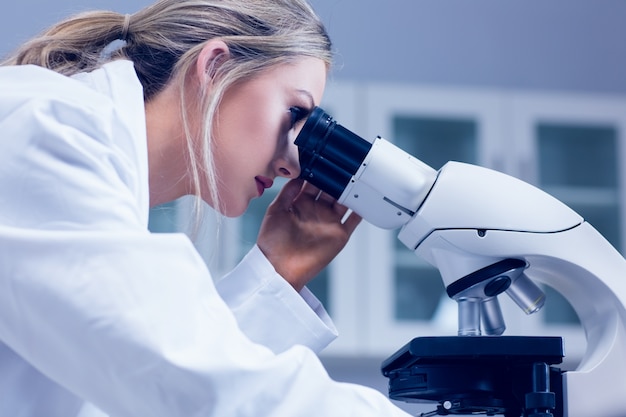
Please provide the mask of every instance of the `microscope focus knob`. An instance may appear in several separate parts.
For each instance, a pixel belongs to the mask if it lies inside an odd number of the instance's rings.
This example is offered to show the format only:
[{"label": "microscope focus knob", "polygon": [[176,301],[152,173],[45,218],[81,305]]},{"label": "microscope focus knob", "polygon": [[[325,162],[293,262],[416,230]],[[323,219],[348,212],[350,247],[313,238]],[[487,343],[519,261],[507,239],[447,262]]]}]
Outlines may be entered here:
[{"label": "microscope focus knob", "polygon": [[549,366],[544,362],[538,362],[533,365],[533,392],[527,393],[525,397],[525,407],[528,413],[527,417],[553,417],[552,411],[556,408],[556,398],[555,393],[550,392],[550,373]]}]

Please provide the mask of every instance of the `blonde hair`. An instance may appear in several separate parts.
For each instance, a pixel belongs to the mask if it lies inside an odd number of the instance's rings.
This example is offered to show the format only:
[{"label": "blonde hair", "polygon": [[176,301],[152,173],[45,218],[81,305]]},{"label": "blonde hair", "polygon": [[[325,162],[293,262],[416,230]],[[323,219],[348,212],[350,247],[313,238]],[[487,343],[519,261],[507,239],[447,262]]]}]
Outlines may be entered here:
[{"label": "blonde hair", "polygon": [[[211,93],[201,92],[200,111],[204,113],[203,146],[204,161],[198,161],[193,150],[193,139],[186,127],[187,143],[190,158],[189,166],[198,198],[200,191],[201,175],[206,177],[214,206],[219,211],[219,198],[216,185],[217,181],[211,149],[211,136],[216,110],[225,91],[234,84],[250,78],[276,65],[292,62],[296,58],[305,56],[320,58],[330,66],[332,61],[331,42],[323,25],[306,0],[160,0],[130,16],[107,11],[97,11],[80,14],[59,23],[25,44],[6,60],[1,65],[19,65],[32,64],[42,66],[66,75],[71,75],[96,69],[106,61],[121,58],[132,60],[144,91],[144,100],[148,101],[163,89],[168,82],[178,75],[182,76],[181,103],[185,103],[185,83],[205,43],[212,39],[221,39],[229,47],[229,53],[214,69]],[[105,47],[118,39],[125,41],[125,45],[109,54],[102,55]],[[181,110],[185,121],[188,117],[183,106]]]}]

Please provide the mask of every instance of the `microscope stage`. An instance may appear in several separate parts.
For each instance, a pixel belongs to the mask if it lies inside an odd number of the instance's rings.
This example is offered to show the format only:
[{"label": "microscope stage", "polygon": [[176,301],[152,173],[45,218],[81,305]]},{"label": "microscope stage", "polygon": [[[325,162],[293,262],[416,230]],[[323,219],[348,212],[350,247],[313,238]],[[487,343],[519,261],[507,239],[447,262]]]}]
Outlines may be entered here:
[{"label": "microscope stage", "polygon": [[[438,402],[442,414],[477,414],[519,416],[524,406],[525,395],[534,391],[533,367],[537,362],[549,365],[561,363],[563,356],[563,346],[561,337],[489,336],[453,336],[449,337],[426,337],[416,338],[382,363],[382,372],[389,380],[389,398],[409,402]],[[561,384],[560,369],[550,367],[548,379],[551,392],[560,392]]]}]

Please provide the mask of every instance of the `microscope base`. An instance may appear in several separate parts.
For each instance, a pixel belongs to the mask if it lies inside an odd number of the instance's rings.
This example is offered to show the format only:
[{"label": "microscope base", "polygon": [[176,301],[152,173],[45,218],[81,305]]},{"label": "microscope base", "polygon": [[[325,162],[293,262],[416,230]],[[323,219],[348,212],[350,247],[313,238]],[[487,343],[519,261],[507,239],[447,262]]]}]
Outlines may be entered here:
[{"label": "microscope base", "polygon": [[[555,408],[550,411],[554,417],[563,416],[562,395],[562,381],[560,369],[547,366],[563,362],[563,346],[561,337],[489,336],[453,336],[449,337],[423,337],[414,339],[382,363],[382,372],[389,380],[389,398],[408,402],[438,402],[438,415],[459,414],[481,414],[514,417],[526,416],[526,394],[542,397],[545,391],[555,393]],[[537,381],[533,370],[536,363],[545,364],[549,372],[546,382]],[[547,389],[542,388],[543,383],[547,383]]]}]

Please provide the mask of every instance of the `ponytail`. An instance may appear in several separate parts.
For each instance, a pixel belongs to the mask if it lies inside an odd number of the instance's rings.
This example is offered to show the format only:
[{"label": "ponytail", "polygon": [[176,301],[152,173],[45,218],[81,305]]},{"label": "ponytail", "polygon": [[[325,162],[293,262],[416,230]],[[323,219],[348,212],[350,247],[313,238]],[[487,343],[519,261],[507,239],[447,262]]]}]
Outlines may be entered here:
[{"label": "ponytail", "polygon": [[118,13],[106,11],[95,11],[80,14],[59,23],[50,28],[39,36],[22,45],[15,53],[2,63],[2,65],[26,65],[31,64],[41,66],[66,75],[70,75],[95,68],[98,64],[99,58],[104,47],[116,39],[124,39],[125,21],[125,16]]}]

